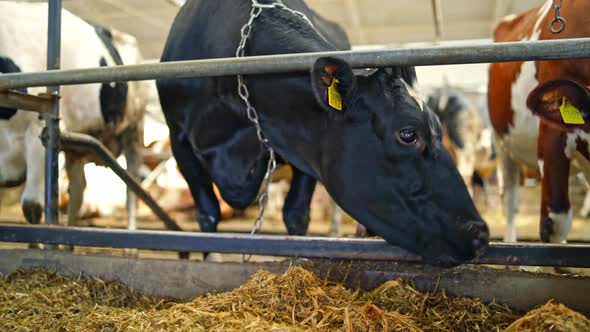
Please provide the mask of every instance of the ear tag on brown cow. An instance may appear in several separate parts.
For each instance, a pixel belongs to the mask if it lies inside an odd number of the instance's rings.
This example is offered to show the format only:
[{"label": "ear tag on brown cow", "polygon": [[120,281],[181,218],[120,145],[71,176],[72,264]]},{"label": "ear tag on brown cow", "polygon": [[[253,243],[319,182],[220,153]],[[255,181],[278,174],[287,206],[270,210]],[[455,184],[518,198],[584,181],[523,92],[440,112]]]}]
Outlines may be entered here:
[{"label": "ear tag on brown cow", "polygon": [[333,108],[339,111],[343,110],[342,109],[342,99],[341,95],[335,86],[339,83],[339,79],[334,78],[331,83],[331,84],[328,88],[328,104]]},{"label": "ear tag on brown cow", "polygon": [[559,109],[564,123],[569,124],[586,124],[579,110],[566,99],[565,95],[562,99],[562,103]]}]

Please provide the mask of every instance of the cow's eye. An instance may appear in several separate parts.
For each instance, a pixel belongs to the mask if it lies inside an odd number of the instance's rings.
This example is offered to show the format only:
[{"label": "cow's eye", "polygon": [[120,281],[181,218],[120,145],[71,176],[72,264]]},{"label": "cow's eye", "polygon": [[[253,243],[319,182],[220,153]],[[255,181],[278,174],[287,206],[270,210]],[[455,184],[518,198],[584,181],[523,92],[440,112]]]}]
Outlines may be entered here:
[{"label": "cow's eye", "polygon": [[401,130],[400,129],[398,136],[400,141],[404,144],[410,145],[415,144],[418,140],[418,135],[414,129],[412,128],[405,128]]}]

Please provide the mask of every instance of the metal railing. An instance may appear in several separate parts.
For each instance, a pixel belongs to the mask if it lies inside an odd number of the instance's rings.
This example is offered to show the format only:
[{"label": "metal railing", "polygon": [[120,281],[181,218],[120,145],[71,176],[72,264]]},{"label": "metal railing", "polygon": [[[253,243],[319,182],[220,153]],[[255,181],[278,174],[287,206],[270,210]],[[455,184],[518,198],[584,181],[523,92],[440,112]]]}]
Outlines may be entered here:
[{"label": "metal railing", "polygon": [[385,67],[392,66],[418,66],[502,62],[533,60],[552,60],[590,57],[590,38],[539,41],[513,42],[473,46],[448,46],[417,48],[363,51],[345,51],[253,56],[238,58],[224,58],[157,63],[41,72],[7,74],[0,76],[0,90],[25,87],[95,83],[106,83],[114,81],[125,81],[179,78],[299,72],[307,72],[318,57],[333,56],[346,60],[353,68]]},{"label": "metal railing", "polygon": [[[405,250],[388,244],[383,240],[269,235],[257,235],[226,233],[204,233],[188,232],[128,230],[112,229],[94,229],[77,227],[59,228],[50,226],[26,225],[5,225],[0,228],[0,241],[32,243],[41,243],[118,248],[131,248],[188,252],[207,252],[238,253],[271,256],[285,256],[313,258],[325,258],[359,260],[403,261],[418,262],[422,261],[420,257]],[[590,261],[587,255],[589,246],[579,245],[568,245],[520,243],[491,243],[484,254],[468,263],[475,264],[520,265],[571,267],[590,267]]]},{"label": "metal railing", "polygon": [[[473,46],[438,47],[368,51],[351,51],[293,54],[200,60],[69,70],[49,70],[45,72],[10,74],[0,75],[0,91],[22,87],[45,86],[192,77],[281,73],[308,71],[315,59],[321,56],[332,56],[341,58],[356,68],[396,66],[401,65],[414,66],[565,59],[576,58],[590,58],[590,38],[502,43]],[[118,247],[186,251],[206,251],[289,256],[324,257],[358,259],[391,259],[415,261],[419,258],[380,240],[303,238],[282,236],[274,237],[237,234],[177,233],[161,231],[129,231],[9,225],[0,227],[0,241]],[[492,264],[545,265],[590,267],[590,246],[582,245],[567,246],[539,244],[492,244],[486,254],[473,263]],[[47,165],[46,220],[54,223],[57,212],[53,210],[56,202],[57,169],[50,165],[57,157],[56,141],[51,141],[46,158]],[[60,55],[54,51],[60,40],[55,29],[49,29],[48,50],[48,64],[55,64]],[[49,26],[59,26],[59,16],[60,0],[49,0]],[[59,137],[59,128],[48,121],[49,137]],[[59,107],[54,97],[50,120],[59,118]],[[59,91],[51,88],[50,93]]]}]

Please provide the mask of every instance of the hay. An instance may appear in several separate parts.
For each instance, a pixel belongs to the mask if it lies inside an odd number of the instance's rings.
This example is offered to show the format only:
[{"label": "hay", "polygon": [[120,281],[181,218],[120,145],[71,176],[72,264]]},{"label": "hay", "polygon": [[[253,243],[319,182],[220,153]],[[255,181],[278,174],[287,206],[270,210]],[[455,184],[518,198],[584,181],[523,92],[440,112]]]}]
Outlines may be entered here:
[{"label": "hay", "polygon": [[506,330],[506,332],[526,332],[547,331],[560,332],[583,331],[590,331],[590,320],[583,315],[568,308],[562,304],[556,304],[551,300],[544,305],[528,312],[526,315],[512,323]]},{"label": "hay", "polygon": [[[190,302],[182,303],[141,295],[117,282],[88,278],[66,278],[51,272],[17,272],[0,279],[0,330],[23,331],[49,330],[54,331],[242,331],[300,331],[307,330],[342,331],[501,331],[518,317],[506,307],[494,303],[487,305],[476,299],[448,297],[444,291],[435,294],[419,292],[401,280],[390,281],[369,292],[347,289],[340,284],[328,282],[299,267],[293,267],[283,274],[259,271],[240,287],[230,292],[200,296]],[[517,331],[524,323],[510,331]]]}]

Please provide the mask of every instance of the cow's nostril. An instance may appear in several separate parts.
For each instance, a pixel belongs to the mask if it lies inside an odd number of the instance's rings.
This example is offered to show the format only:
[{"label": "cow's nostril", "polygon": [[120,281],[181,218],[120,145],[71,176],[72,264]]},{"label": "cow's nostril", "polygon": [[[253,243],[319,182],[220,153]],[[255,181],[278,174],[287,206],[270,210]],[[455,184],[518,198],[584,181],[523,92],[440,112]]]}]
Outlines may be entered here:
[{"label": "cow's nostril", "polygon": [[472,240],[472,244],[473,248],[477,251],[482,248],[486,246],[488,242],[482,239],[477,238]]},{"label": "cow's nostril", "polygon": [[471,240],[472,247],[475,253],[476,258],[477,257],[481,256],[487,247],[489,242],[488,239],[488,232],[480,232],[477,237]]}]

